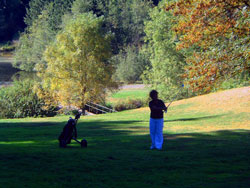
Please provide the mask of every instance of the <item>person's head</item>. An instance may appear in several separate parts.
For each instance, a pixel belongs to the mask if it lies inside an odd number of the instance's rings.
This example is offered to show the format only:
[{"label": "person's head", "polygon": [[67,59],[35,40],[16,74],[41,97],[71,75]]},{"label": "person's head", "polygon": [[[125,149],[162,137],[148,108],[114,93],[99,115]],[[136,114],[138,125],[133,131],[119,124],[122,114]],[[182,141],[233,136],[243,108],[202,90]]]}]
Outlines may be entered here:
[{"label": "person's head", "polygon": [[149,95],[150,95],[151,99],[155,100],[158,99],[158,92],[156,90],[152,90]]}]

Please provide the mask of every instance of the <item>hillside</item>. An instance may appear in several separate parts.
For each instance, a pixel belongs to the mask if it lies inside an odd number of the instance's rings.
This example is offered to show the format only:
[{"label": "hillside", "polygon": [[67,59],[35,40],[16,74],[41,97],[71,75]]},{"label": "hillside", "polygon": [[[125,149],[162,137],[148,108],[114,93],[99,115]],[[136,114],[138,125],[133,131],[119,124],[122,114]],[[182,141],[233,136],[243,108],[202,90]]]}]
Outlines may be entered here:
[{"label": "hillside", "polygon": [[209,188],[234,187],[249,187],[250,167],[249,155],[250,139],[250,87],[244,87],[192,98],[175,102],[171,106],[165,119],[163,151],[149,150],[150,142],[148,125],[149,115],[149,109],[145,108],[101,115],[81,117],[77,126],[79,139],[85,138],[88,142],[88,148],[82,150],[77,142],[73,142],[66,148],[59,148],[57,139],[69,116],[61,116],[50,118],[35,118],[0,120],[0,183],[8,187],[48,187],[52,188],[63,187],[73,187],[106,188],[115,187],[128,188],[132,187],[159,188],[176,188],[205,187]]},{"label": "hillside", "polygon": [[[173,102],[169,108],[167,115],[165,118],[166,124],[164,130],[168,131],[181,132],[186,126],[185,130],[193,131],[197,132],[212,131],[230,129],[250,129],[250,87],[242,87],[244,88],[239,88],[227,90],[191,98]],[[149,114],[149,108],[141,108],[130,112],[136,114],[140,113]]]},{"label": "hillside", "polygon": [[[200,114],[204,114],[204,117],[218,118],[215,122],[207,122],[206,128],[200,128],[208,131],[223,129],[250,129],[250,87],[242,87],[244,88],[239,88],[222,91],[192,98],[175,102],[172,107],[173,107],[172,114],[195,114],[199,115]],[[187,106],[183,108],[177,108],[183,106]]]},{"label": "hillside", "polygon": [[[190,103],[195,104],[194,107],[196,111],[203,111],[211,113],[220,112],[222,111],[227,112],[250,112],[250,87],[244,87],[242,88],[237,88],[218,92],[192,98],[184,100],[179,101],[173,104],[173,106]],[[188,109],[191,110],[193,109]]]}]

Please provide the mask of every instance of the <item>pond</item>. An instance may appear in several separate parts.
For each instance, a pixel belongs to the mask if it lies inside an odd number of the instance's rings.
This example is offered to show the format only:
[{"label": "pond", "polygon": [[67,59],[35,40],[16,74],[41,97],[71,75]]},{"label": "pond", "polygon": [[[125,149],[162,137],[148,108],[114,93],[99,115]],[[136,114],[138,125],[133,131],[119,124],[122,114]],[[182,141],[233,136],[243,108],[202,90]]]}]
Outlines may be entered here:
[{"label": "pond", "polygon": [[12,60],[13,62],[12,58],[0,57],[0,85],[4,85],[9,84],[13,81],[12,78],[12,76],[16,74],[16,73],[20,71],[19,69],[13,67],[12,64]]}]

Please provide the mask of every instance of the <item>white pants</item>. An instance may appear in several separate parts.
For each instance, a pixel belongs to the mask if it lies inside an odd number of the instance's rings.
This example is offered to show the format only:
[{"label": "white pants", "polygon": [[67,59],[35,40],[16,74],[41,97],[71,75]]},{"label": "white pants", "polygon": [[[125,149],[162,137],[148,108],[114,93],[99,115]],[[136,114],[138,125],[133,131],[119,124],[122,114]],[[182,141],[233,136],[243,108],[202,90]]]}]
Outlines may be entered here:
[{"label": "white pants", "polygon": [[163,128],[164,122],[163,118],[161,119],[156,119],[150,118],[150,134],[152,142],[151,148],[162,149],[163,139]]}]

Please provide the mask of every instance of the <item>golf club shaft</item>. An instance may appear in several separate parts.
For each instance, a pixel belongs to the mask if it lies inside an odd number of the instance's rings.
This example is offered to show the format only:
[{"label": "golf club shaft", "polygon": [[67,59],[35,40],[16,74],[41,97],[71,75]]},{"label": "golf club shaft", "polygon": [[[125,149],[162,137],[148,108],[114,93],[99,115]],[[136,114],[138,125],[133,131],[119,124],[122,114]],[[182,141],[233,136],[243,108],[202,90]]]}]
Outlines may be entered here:
[{"label": "golf club shaft", "polygon": [[175,99],[179,93],[181,89],[179,89],[179,90],[175,96],[172,100],[167,107],[167,109],[170,105]]}]

